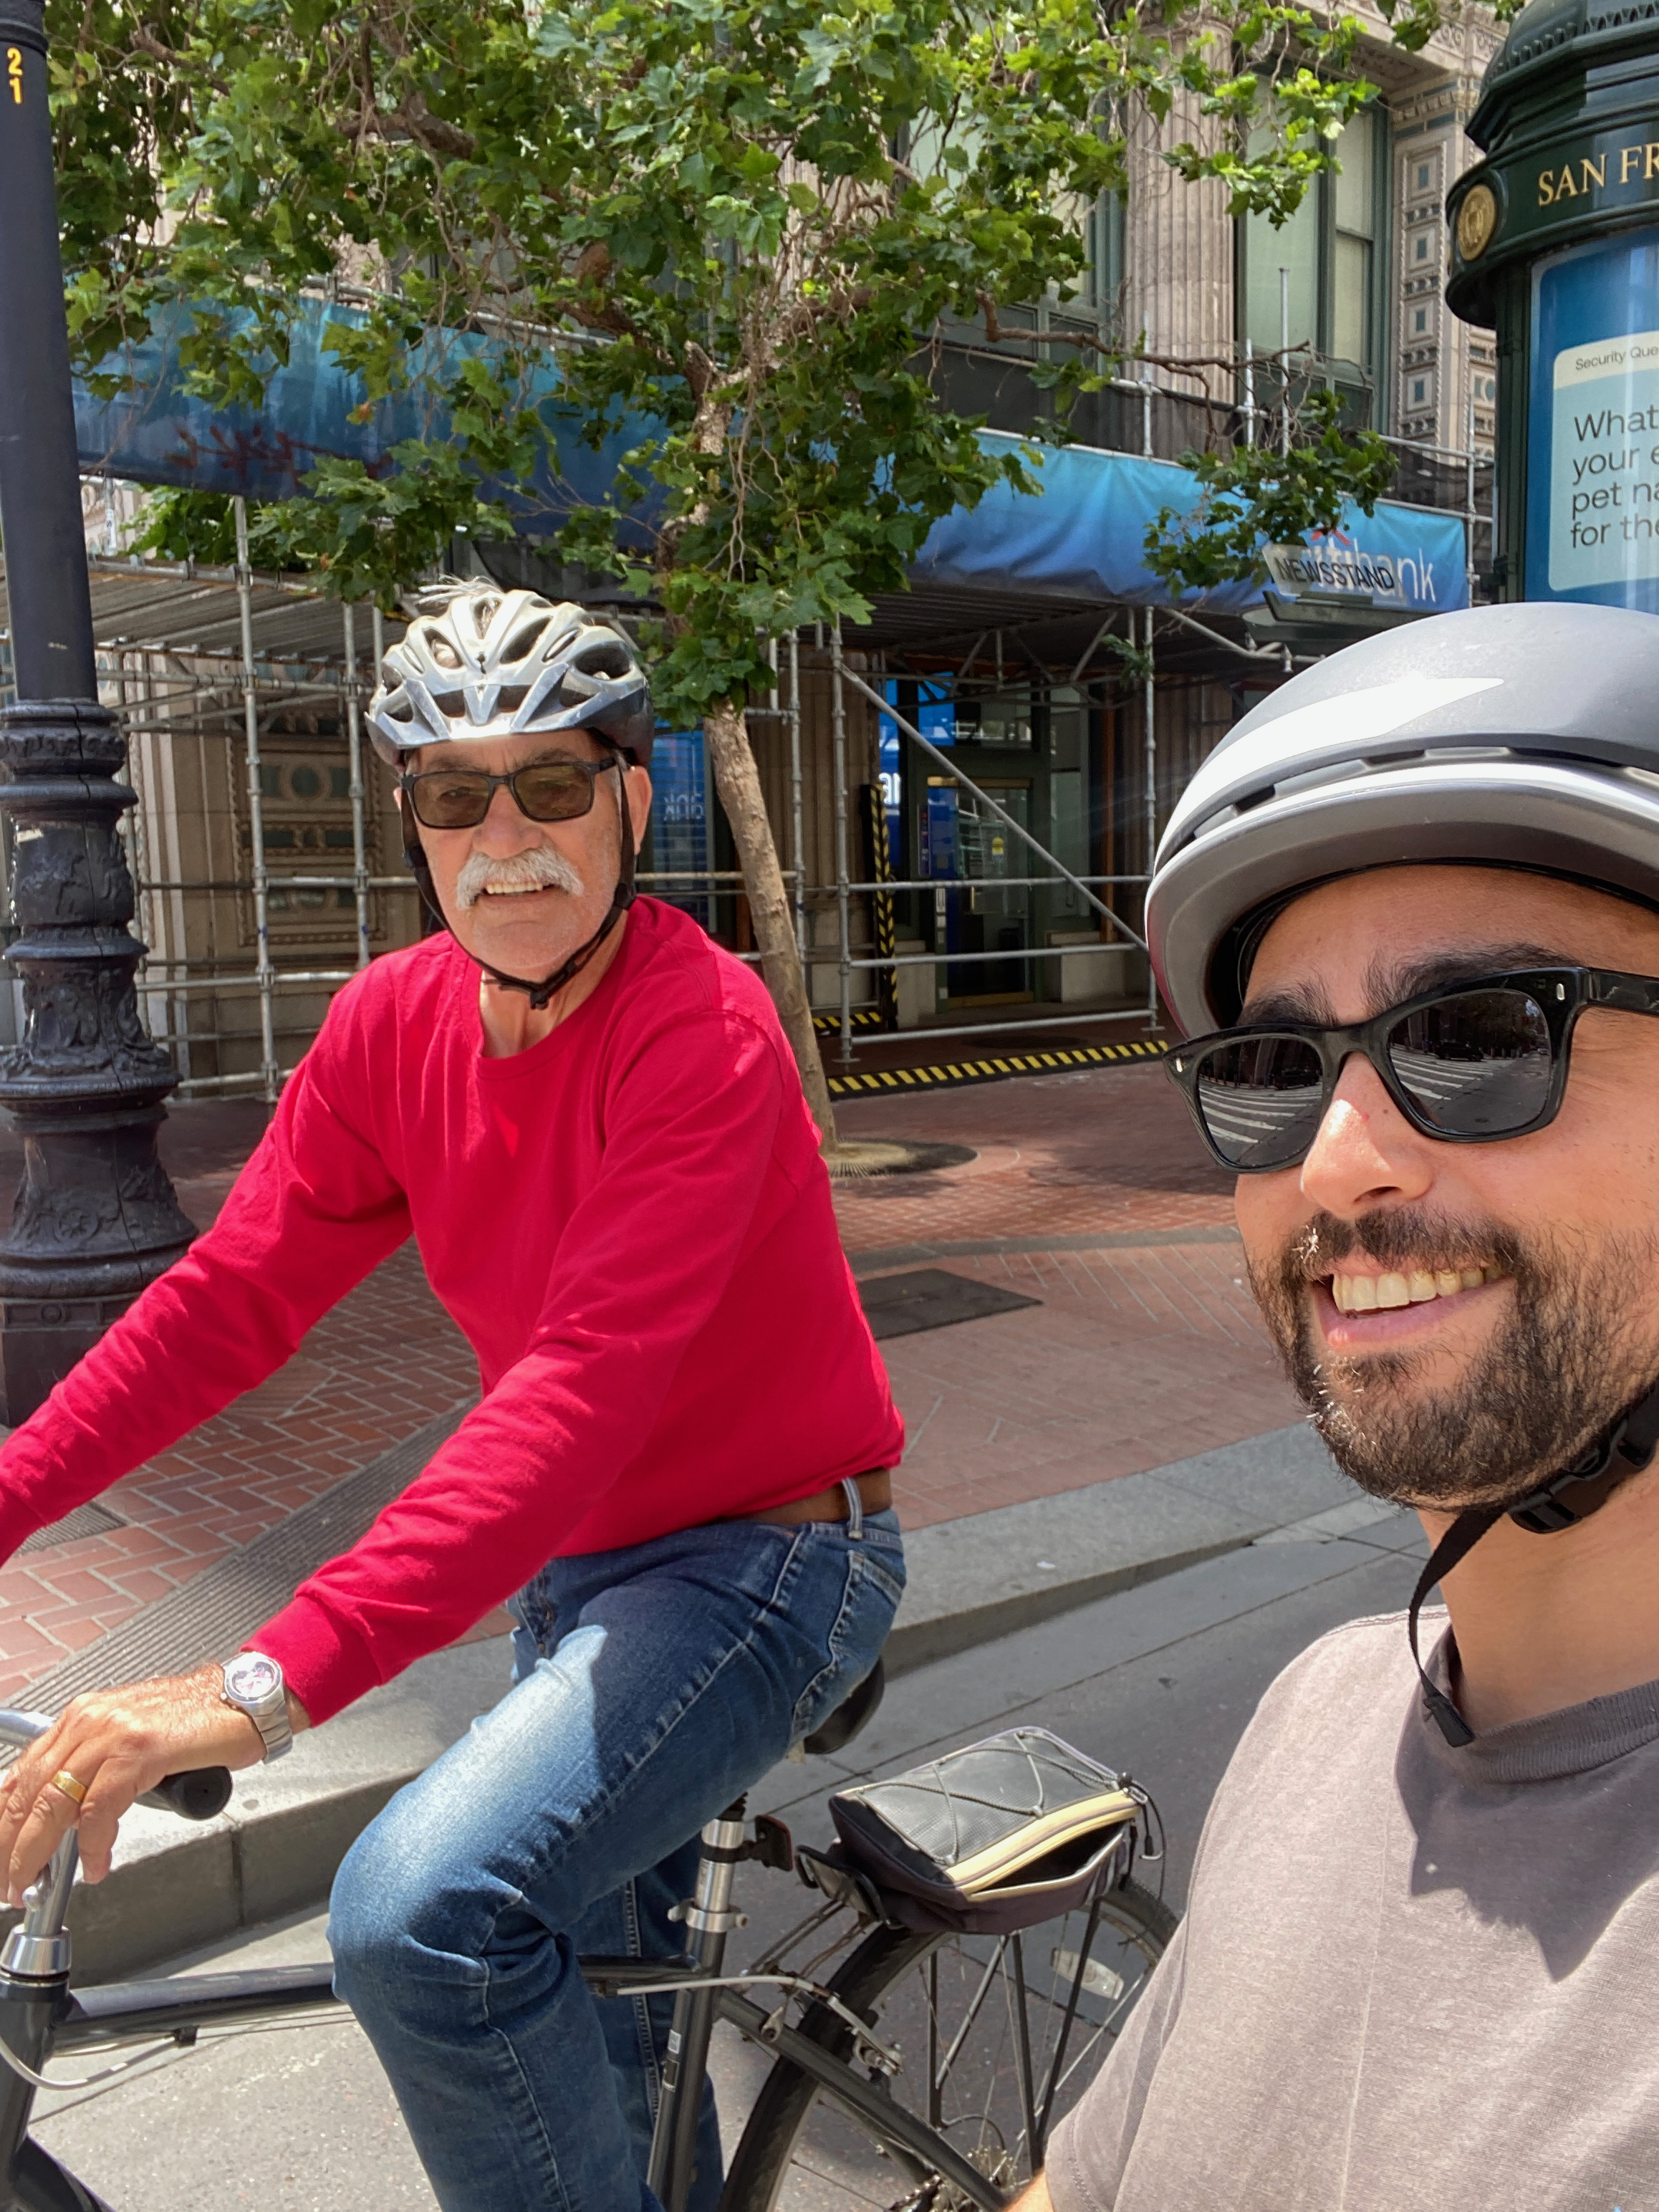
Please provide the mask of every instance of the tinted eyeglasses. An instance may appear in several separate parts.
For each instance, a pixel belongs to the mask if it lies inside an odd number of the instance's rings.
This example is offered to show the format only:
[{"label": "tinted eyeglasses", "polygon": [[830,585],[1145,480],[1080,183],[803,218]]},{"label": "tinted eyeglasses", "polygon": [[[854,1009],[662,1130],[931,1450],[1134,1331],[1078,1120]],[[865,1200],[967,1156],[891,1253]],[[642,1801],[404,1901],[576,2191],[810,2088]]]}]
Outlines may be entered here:
[{"label": "tinted eyeglasses", "polygon": [[496,788],[506,786],[520,811],[532,820],[547,822],[580,818],[592,810],[597,778],[621,764],[615,757],[595,763],[570,758],[533,763],[505,775],[462,768],[423,771],[401,776],[398,782],[421,825],[434,829],[463,829],[481,825],[488,814]]},{"label": "tinted eyeglasses", "polygon": [[1529,1133],[1554,1120],[1565,1092],[1571,1035],[1579,1015],[1589,1006],[1659,1015],[1659,979],[1615,971],[1564,967],[1484,977],[1424,994],[1361,1024],[1342,1028],[1280,1024],[1245,1026],[1194,1039],[1170,1050],[1166,1068],[1186,1097],[1206,1144],[1221,1166],[1240,1174],[1279,1170],[1301,1164],[1314,1141],[1348,1056],[1364,1055],[1411,1127],[1429,1138],[1455,1143],[1489,1142]]}]

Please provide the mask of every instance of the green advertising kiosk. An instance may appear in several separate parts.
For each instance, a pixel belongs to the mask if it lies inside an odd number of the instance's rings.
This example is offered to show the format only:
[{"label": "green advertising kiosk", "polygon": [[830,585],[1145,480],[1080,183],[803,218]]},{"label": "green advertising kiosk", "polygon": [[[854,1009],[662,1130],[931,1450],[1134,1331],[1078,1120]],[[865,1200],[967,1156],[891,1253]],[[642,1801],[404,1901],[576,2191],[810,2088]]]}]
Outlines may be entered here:
[{"label": "green advertising kiosk", "polygon": [[1581,600],[1659,612],[1659,14],[1649,0],[1620,6],[1601,0],[1532,0],[1516,18],[1488,70],[1468,133],[1486,158],[1457,180],[1447,201],[1452,248],[1447,301],[1462,319],[1497,330],[1498,364],[1498,531],[1493,586],[1501,599]]}]

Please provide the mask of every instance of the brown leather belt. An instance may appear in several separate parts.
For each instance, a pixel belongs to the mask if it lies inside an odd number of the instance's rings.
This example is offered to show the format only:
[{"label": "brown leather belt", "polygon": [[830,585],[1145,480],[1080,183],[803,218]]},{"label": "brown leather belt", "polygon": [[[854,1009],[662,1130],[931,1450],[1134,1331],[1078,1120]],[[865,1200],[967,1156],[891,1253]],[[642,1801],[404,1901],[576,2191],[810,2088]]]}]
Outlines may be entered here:
[{"label": "brown leather belt", "polygon": [[[811,1496],[773,1508],[762,1513],[738,1517],[746,1521],[791,1526],[805,1522],[842,1522],[848,1518],[848,1503],[842,1486],[838,1482]],[[892,1504],[891,1471],[888,1469],[872,1470],[854,1478],[866,1514],[872,1514],[889,1509]]]}]

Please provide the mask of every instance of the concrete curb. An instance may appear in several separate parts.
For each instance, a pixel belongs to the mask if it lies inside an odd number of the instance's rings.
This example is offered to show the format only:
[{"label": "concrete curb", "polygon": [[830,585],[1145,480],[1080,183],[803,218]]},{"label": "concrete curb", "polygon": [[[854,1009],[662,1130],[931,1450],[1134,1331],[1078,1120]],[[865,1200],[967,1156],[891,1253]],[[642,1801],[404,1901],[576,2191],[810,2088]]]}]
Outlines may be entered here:
[{"label": "concrete curb", "polygon": [[[140,1808],[124,1823],[115,1869],[104,1885],[76,1887],[70,1913],[77,1982],[116,1978],[322,1900],[351,1841],[381,1808],[504,1692],[509,1668],[506,1638],[438,1652],[298,1742],[289,1759],[242,1778],[228,1813],[197,1828]],[[902,1673],[1258,1540],[1326,1540],[1346,1531],[1355,1511],[1373,1517],[1305,1425],[1298,1425],[1141,1474],[923,1529],[907,1540],[909,1587],[886,1654],[890,1673]]]},{"label": "concrete curb", "polygon": [[1352,1501],[1353,1489],[1308,1426],[1298,1424],[1149,1471],[921,1529],[906,1539],[907,1594],[885,1654],[889,1673],[896,1674],[1242,1546]]}]

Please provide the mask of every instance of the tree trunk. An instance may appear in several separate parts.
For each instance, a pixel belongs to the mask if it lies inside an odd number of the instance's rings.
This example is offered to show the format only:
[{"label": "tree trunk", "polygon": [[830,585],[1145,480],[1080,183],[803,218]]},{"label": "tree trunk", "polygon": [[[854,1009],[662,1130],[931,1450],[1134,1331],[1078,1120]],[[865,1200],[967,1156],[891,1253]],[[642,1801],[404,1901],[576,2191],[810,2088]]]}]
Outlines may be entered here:
[{"label": "tree trunk", "polygon": [[833,1110],[815,1032],[799,947],[743,711],[723,701],[705,715],[703,726],[717,789],[733,835],[744,880],[763,970],[798,1066],[807,1102],[821,1132],[825,1149],[833,1150],[836,1142]]}]

